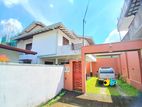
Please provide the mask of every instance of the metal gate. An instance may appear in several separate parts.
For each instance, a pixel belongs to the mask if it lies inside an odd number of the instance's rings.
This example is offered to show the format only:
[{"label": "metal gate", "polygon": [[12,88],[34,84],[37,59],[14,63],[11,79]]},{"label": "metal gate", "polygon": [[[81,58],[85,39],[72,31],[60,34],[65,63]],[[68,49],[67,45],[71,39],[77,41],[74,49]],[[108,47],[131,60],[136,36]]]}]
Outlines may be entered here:
[{"label": "metal gate", "polygon": [[74,61],[73,64],[73,89],[75,90],[82,91],[82,78],[81,71],[82,73],[81,68],[81,61]]}]

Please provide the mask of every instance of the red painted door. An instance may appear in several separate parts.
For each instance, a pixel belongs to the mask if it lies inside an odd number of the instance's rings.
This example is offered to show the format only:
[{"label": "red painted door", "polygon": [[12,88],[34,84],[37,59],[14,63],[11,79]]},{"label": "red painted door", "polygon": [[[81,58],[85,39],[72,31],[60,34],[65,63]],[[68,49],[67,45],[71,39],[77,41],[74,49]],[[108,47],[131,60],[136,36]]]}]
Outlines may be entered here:
[{"label": "red painted door", "polygon": [[74,61],[73,64],[73,89],[76,90],[81,91],[82,89],[82,84],[81,71],[81,61]]}]

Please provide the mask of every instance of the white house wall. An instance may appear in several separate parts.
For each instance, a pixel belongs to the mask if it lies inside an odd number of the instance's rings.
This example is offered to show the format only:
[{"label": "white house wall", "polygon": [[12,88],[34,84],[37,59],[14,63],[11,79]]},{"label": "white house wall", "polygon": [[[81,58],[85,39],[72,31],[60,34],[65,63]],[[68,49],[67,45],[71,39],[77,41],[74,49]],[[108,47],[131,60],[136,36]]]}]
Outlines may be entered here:
[{"label": "white house wall", "polygon": [[67,36],[67,35],[60,30],[58,30],[58,46],[63,46],[63,37],[64,37],[69,40],[69,44],[76,42],[75,41]]},{"label": "white house wall", "polygon": [[32,43],[33,39],[32,41],[32,37],[31,39],[23,40],[18,41],[17,46],[17,48],[26,49],[26,44]]},{"label": "white house wall", "polygon": [[6,55],[9,59],[10,62],[17,63],[19,59],[19,54],[21,53],[18,52],[9,50],[3,49],[0,48],[0,54],[2,54]]},{"label": "white house wall", "polygon": [[[64,37],[69,40],[69,44],[74,43],[74,44],[78,44],[83,43],[83,40],[82,39],[75,37],[77,38],[73,39],[70,38],[64,33],[60,30],[58,30],[58,36],[59,34],[58,39],[58,46],[62,46],[63,44],[63,37]],[[89,44],[87,40],[84,40],[84,44],[86,45],[90,45]]]},{"label": "white house wall", "polygon": [[47,101],[57,95],[61,90],[64,86],[64,70],[63,72],[64,67],[62,66],[60,66],[36,65],[18,64],[0,64],[0,107],[36,107],[40,104]]},{"label": "white house wall", "polygon": [[33,37],[33,43],[32,50],[39,53],[37,54],[39,55],[51,55],[56,54],[57,48],[57,30],[54,30],[50,31],[43,33],[38,34]]}]

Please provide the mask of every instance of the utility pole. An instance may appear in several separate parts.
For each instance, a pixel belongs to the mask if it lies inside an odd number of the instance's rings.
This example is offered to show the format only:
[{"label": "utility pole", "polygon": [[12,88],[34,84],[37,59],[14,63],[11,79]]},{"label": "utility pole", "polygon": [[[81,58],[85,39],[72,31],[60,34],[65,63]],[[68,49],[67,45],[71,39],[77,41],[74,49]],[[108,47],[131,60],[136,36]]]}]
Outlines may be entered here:
[{"label": "utility pole", "polygon": [[85,20],[87,12],[88,12],[88,9],[90,0],[88,0],[88,1],[85,12],[83,19],[83,47],[85,45],[84,42],[85,34],[84,36],[85,26],[86,20]]}]

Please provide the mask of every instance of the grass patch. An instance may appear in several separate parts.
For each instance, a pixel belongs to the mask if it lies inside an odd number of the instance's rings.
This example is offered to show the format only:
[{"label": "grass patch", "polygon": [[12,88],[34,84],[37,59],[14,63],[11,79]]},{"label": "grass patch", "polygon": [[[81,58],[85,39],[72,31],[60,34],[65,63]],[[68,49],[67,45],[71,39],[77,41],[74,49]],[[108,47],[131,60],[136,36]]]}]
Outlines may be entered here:
[{"label": "grass patch", "polygon": [[50,100],[44,103],[37,107],[48,107],[55,103],[60,99],[61,99],[61,97],[65,95],[66,91],[64,90],[62,90],[59,94]]},{"label": "grass patch", "polygon": [[116,87],[107,87],[107,88],[109,91],[109,95],[116,96],[120,96],[120,94],[117,90]]},{"label": "grass patch", "polygon": [[86,84],[87,86],[86,88],[87,90],[86,89],[87,93],[98,94],[100,93],[100,88],[95,86],[97,85],[97,78],[93,77],[89,78],[91,79],[88,79],[86,83],[88,84]]},{"label": "grass patch", "polygon": [[119,96],[120,96],[120,94],[117,90],[116,87],[109,87],[111,86],[105,87],[101,86],[98,82],[98,78],[96,77],[90,77],[92,78],[88,79],[86,83],[87,83],[87,88],[86,86],[87,92],[87,93],[94,94],[102,94],[102,87],[104,91],[103,93],[107,94],[105,95]]},{"label": "grass patch", "polygon": [[117,80],[117,82],[118,86],[119,85],[123,92],[127,94],[129,96],[137,96],[139,92],[137,89],[127,83],[121,79]]}]

